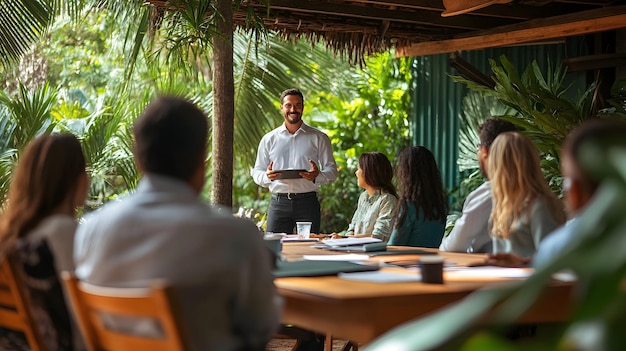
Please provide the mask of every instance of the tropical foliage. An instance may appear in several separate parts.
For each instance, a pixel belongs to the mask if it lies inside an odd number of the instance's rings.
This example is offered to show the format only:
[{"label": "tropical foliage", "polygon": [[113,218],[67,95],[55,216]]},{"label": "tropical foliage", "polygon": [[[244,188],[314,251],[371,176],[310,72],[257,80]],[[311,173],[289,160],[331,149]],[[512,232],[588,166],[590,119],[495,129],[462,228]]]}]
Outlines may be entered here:
[{"label": "tropical foliage", "polygon": [[[505,56],[500,56],[500,65],[494,60],[490,60],[495,88],[492,89],[460,77],[452,77],[456,81],[464,83],[472,90],[480,93],[485,96],[494,97],[501,103],[511,108],[506,113],[489,116],[503,118],[517,125],[523,133],[530,137],[541,153],[542,159],[542,169],[551,187],[556,193],[560,193],[562,178],[560,174],[560,150],[561,144],[567,134],[574,128],[587,119],[594,116],[592,99],[595,86],[591,86],[579,96],[571,99],[569,90],[570,86],[566,84],[566,68],[562,64],[555,67],[549,67],[545,75],[534,60],[520,75],[515,67]],[[473,161],[467,158],[467,153],[461,153],[459,159],[460,165],[466,166]],[[460,135],[461,143],[471,139],[468,135],[468,130],[463,129]],[[461,144],[461,151],[468,146]]]},{"label": "tropical foliage", "polygon": [[[477,150],[480,143],[477,126],[493,116],[515,115],[516,111],[512,108],[505,105],[496,98],[492,96],[485,96],[475,91],[471,91],[462,99],[462,112],[459,116],[460,121],[459,126],[459,155],[457,163],[462,176],[462,180],[458,187],[451,191],[452,201],[451,211],[456,213],[461,210],[464,201],[468,194],[482,184],[485,180],[479,168],[477,156]],[[448,219],[456,219],[456,216],[454,216]]]},{"label": "tropical foliage", "polygon": [[[0,103],[2,118],[3,145],[0,154],[0,166],[4,171],[0,183],[3,192],[7,188],[11,170],[23,145],[43,131],[68,131],[78,135],[84,146],[92,182],[89,203],[92,208],[133,188],[139,178],[132,155],[130,126],[146,104],[157,94],[167,93],[183,96],[195,102],[212,116],[211,49],[197,33],[204,24],[192,13],[164,14],[151,32],[147,22],[151,14],[141,1],[118,2],[102,1],[84,11],[81,6],[52,11],[58,18],[49,31],[34,44],[18,65],[6,67],[3,84],[7,88]],[[240,31],[234,36],[235,114],[235,132],[234,207],[244,207],[264,214],[269,199],[267,191],[254,184],[249,174],[261,136],[282,123],[278,98],[281,91],[289,87],[300,87],[307,97],[305,115],[307,123],[327,131],[332,137],[341,175],[336,182],[323,188],[322,202],[328,230],[343,230],[352,215],[359,191],[353,175],[360,152],[379,150],[393,158],[401,146],[408,143],[409,128],[407,122],[409,74],[406,60],[396,60],[389,54],[371,58],[365,67],[357,71],[321,47],[304,41],[293,43],[283,41],[271,33]],[[189,44],[187,54],[183,55],[183,45],[171,50],[174,36]],[[210,168],[204,198],[210,198],[211,172]],[[27,132],[22,125],[35,129]],[[29,121],[39,119],[39,124]]]},{"label": "tropical foliage", "polygon": [[43,0],[0,0],[0,32],[2,35],[4,43],[0,47],[0,64],[5,68],[9,67],[16,63],[23,54],[27,52],[31,44],[37,41],[54,19],[53,14],[53,1]]},{"label": "tropical foliage", "polygon": [[336,232],[346,229],[356,207],[358,196],[362,190],[357,187],[355,173],[360,153],[376,151],[386,154],[393,163],[398,152],[410,144],[410,129],[408,124],[410,67],[410,59],[394,59],[392,53],[387,53],[368,58],[365,67],[355,71],[345,84],[344,93],[348,94],[348,99],[327,93],[320,93],[314,98],[312,103],[320,117],[331,116],[322,125],[331,139],[339,172],[338,180],[321,188],[322,207],[324,211],[322,220],[324,232]]}]

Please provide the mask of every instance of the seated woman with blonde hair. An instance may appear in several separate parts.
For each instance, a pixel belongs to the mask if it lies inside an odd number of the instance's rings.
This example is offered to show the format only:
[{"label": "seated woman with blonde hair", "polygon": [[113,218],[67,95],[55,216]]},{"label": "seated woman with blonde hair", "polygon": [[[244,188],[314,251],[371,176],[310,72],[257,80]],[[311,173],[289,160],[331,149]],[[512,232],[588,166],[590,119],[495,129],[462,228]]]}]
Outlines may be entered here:
[{"label": "seated woman with blonde hair", "polygon": [[566,218],[563,205],[550,189],[541,171],[538,151],[529,138],[517,132],[506,132],[498,136],[490,147],[488,163],[488,172],[492,190],[493,202],[493,208],[490,216],[491,234],[494,245],[494,254],[503,253],[513,253],[522,257],[530,257],[534,255],[542,239],[565,222]]},{"label": "seated woman with blonde hair", "polygon": [[[22,276],[25,289],[28,293],[30,306],[39,328],[39,332],[47,350],[73,350],[79,337],[73,330],[58,273],[63,270],[74,271],[73,250],[74,236],[77,225],[76,216],[76,208],[83,205],[87,195],[89,183],[85,168],[85,159],[79,141],[72,134],[57,134],[55,135],[42,135],[31,142],[20,157],[18,165],[13,175],[6,205],[0,219],[0,260],[9,259],[18,274]],[[30,350],[18,333],[0,328],[0,350]]]}]

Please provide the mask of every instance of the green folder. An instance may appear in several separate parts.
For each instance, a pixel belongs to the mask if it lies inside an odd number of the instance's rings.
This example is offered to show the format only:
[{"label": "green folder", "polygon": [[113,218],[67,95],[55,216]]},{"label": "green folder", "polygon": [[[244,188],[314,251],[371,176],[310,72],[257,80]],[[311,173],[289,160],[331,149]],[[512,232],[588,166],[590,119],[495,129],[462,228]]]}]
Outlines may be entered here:
[{"label": "green folder", "polygon": [[335,275],[341,272],[349,272],[370,271],[379,270],[378,266],[365,265],[344,261],[310,261],[304,260],[302,261],[281,261],[277,262],[277,266],[273,273],[276,278],[291,277],[305,277],[316,276]]}]

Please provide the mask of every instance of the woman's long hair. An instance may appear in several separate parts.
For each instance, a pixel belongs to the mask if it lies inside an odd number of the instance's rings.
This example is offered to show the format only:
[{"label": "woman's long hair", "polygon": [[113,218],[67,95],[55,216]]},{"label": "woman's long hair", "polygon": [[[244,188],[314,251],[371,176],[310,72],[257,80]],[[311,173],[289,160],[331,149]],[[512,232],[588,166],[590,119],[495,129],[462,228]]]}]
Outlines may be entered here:
[{"label": "woman's long hair", "polygon": [[394,217],[398,218],[396,222],[396,228],[401,227],[407,215],[409,204],[413,203],[418,214],[421,208],[426,220],[437,220],[445,223],[449,207],[446,193],[443,187],[442,178],[433,155],[427,148],[420,146],[410,146],[401,151],[398,157],[396,169],[396,177],[398,186],[400,193],[400,199],[396,208]]},{"label": "woman's long hair", "polygon": [[17,167],[14,172],[5,208],[0,218],[0,259],[14,247],[15,241],[36,227],[42,220],[57,211],[69,198],[72,202],[78,192],[79,177],[85,173],[85,160],[80,143],[73,134],[46,134],[35,139],[29,144],[20,158]]},{"label": "woman's long hair", "polygon": [[397,198],[398,196],[395,187],[392,182],[393,176],[393,169],[390,161],[385,155],[379,152],[368,152],[360,155],[358,162],[363,174],[364,181],[370,186],[391,194]]},{"label": "woman's long hair", "polygon": [[561,203],[550,189],[541,171],[538,151],[529,138],[517,132],[507,132],[499,135],[490,147],[488,161],[488,172],[491,183],[493,198],[493,208],[490,218],[492,225],[492,235],[505,238],[509,237],[512,225],[518,222],[536,199],[541,198],[545,201],[549,210],[556,222],[563,224],[565,220],[565,213]]}]

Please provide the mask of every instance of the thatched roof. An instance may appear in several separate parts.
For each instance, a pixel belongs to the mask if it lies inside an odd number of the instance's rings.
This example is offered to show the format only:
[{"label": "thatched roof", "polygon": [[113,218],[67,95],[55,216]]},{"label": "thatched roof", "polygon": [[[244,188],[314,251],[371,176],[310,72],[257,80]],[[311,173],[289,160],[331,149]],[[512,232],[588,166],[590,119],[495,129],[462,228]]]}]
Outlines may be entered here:
[{"label": "thatched roof", "polygon": [[[346,55],[358,62],[364,55],[388,50],[393,47],[399,56],[412,56],[468,50],[496,46],[512,45],[608,30],[626,27],[626,1],[620,0],[401,0],[246,0],[234,11],[235,26],[244,27],[251,10],[263,21],[266,27],[292,39],[303,37],[323,41],[336,52]],[[481,2],[490,5],[464,14],[455,14],[451,7],[469,7]],[[147,0],[157,6],[167,6],[167,1]],[[448,6],[447,13],[444,5],[444,1]]]}]

